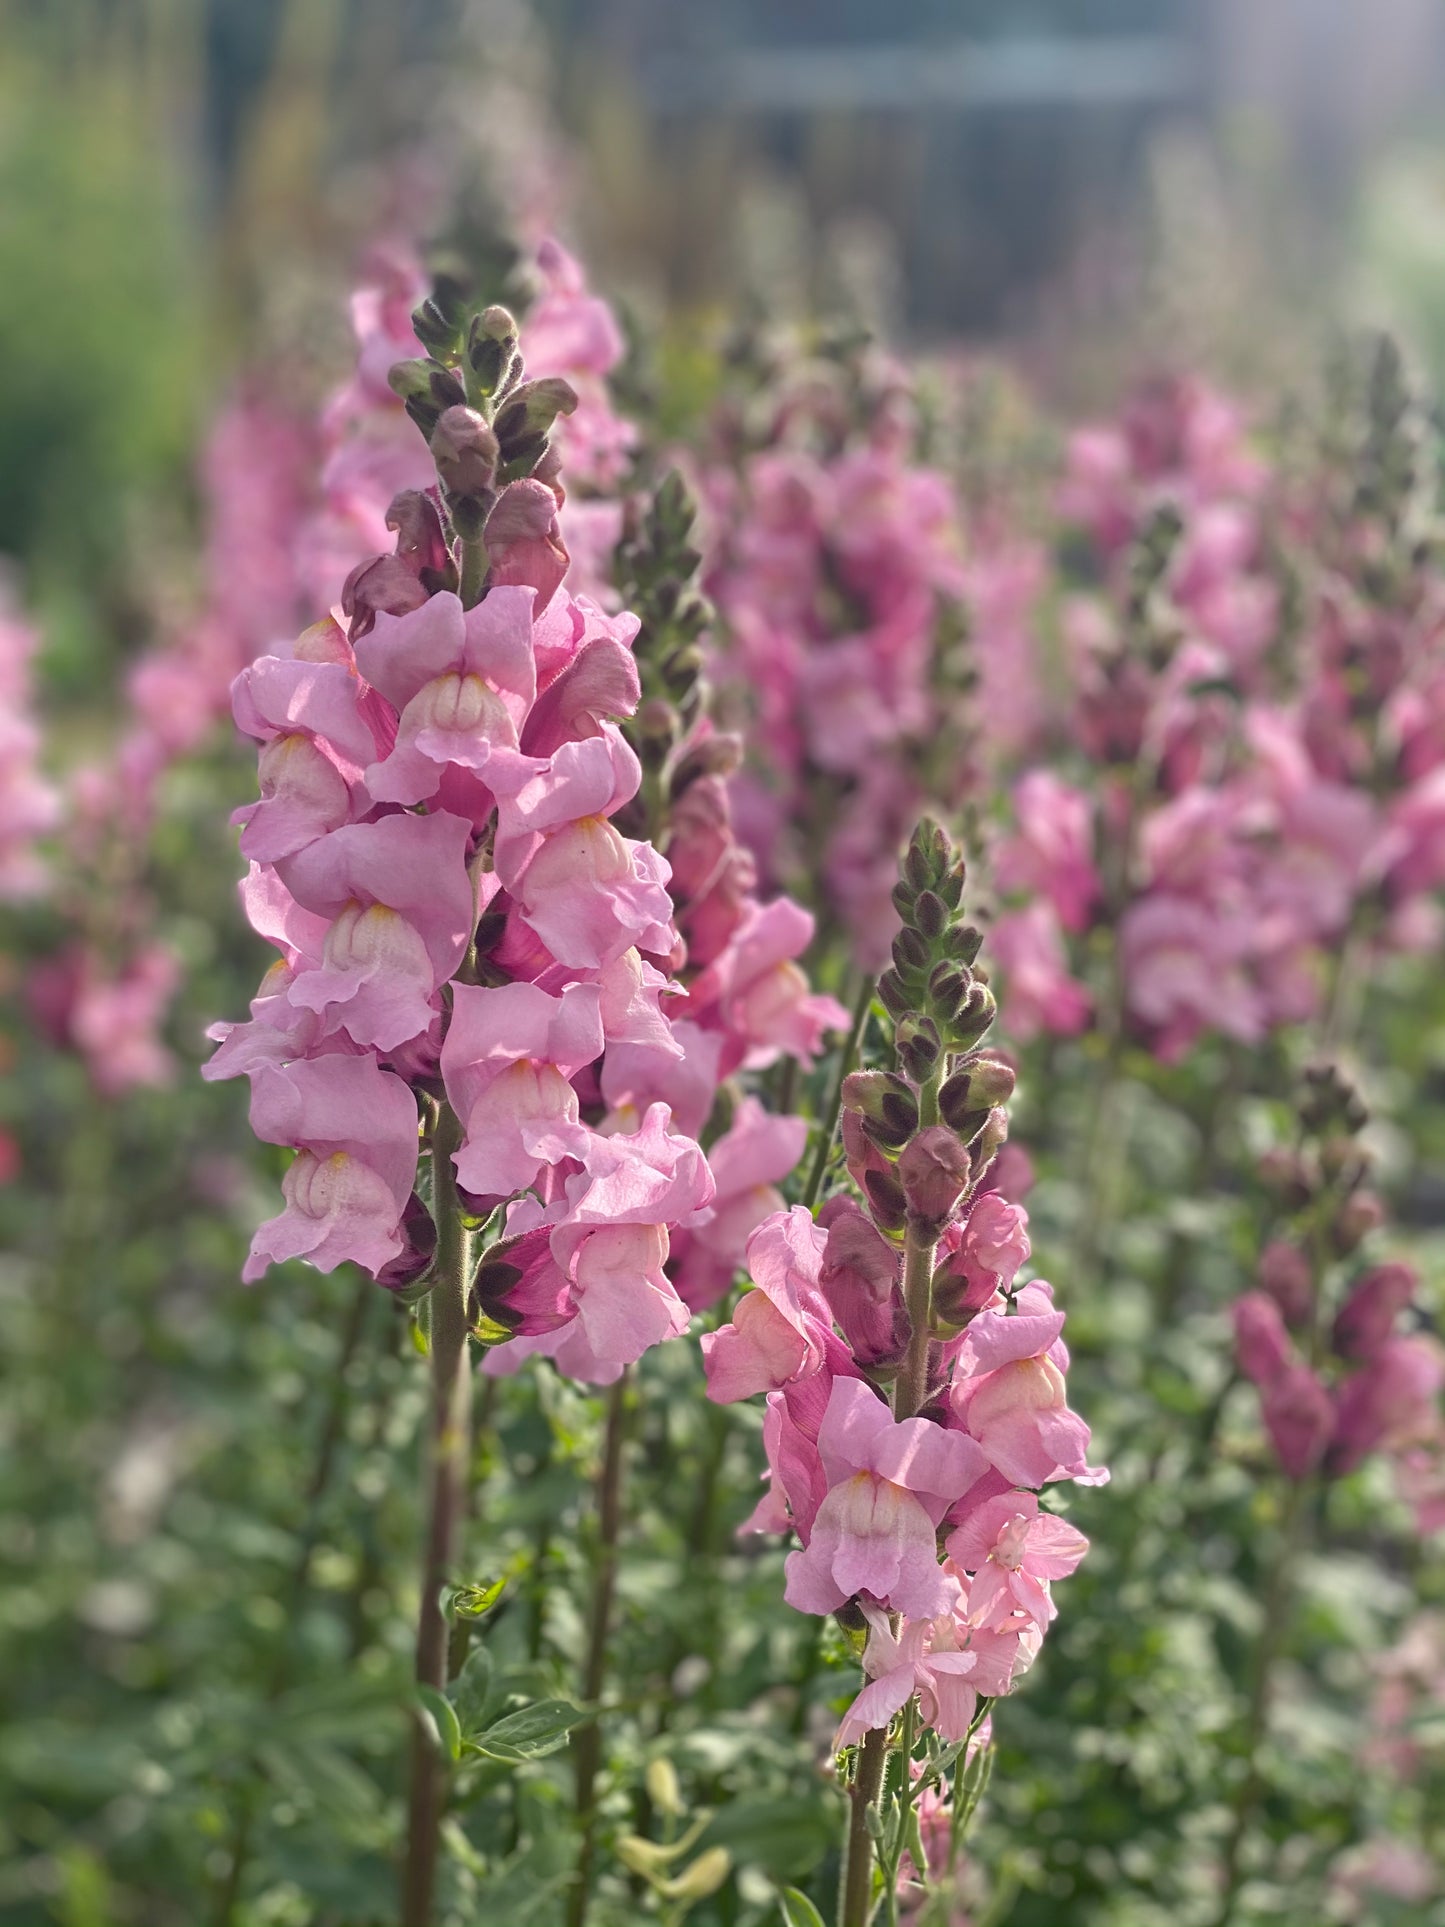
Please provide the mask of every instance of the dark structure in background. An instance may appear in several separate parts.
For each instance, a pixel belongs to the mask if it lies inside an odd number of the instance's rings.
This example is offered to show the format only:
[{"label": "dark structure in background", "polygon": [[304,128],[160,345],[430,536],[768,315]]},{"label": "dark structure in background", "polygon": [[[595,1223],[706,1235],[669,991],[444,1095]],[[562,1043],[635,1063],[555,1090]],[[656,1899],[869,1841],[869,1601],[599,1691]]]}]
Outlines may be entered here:
[{"label": "dark structure in background", "polygon": [[810,234],[846,217],[870,217],[895,245],[910,324],[923,333],[995,334],[1037,304],[1095,242],[1128,227],[1139,209],[1150,145],[1160,131],[1184,126],[1226,159],[1243,151],[1282,186],[1293,214],[1326,243],[1371,148],[1439,94],[1445,74],[1445,13],[1434,0],[912,0],[542,0],[575,113],[607,74],[645,122],[647,150],[631,183],[632,215],[599,214],[629,264],[639,262],[645,234],[663,258],[668,293],[684,300],[715,297],[733,269],[726,236],[740,193],[764,177],[799,189]]}]

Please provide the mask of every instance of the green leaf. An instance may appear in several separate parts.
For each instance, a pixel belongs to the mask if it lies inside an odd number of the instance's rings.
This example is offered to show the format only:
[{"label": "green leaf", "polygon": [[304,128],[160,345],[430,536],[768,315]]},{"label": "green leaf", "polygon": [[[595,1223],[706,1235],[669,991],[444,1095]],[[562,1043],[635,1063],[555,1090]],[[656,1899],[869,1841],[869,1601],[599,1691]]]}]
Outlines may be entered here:
[{"label": "green leaf", "polygon": [[503,1576],[489,1583],[468,1585],[457,1588],[451,1595],[449,1609],[452,1617],[463,1620],[473,1620],[481,1618],[497,1603],[507,1583],[507,1576]]},{"label": "green leaf", "polygon": [[544,1699],[505,1716],[480,1734],[468,1740],[468,1746],[490,1757],[514,1762],[539,1757],[556,1750],[564,1741],[570,1730],[589,1716],[568,1702],[554,1699]]},{"label": "green leaf", "polygon": [[449,1688],[449,1697],[455,1709],[464,1736],[472,1734],[483,1723],[487,1701],[492,1689],[494,1667],[490,1652],[484,1645],[472,1648],[461,1671]]},{"label": "green leaf", "polygon": [[462,1739],[461,1728],[455,1708],[445,1694],[428,1685],[418,1685],[415,1690],[420,1712],[431,1720],[439,1749],[454,1762],[460,1758]]},{"label": "green leaf", "polygon": [[826,1927],[823,1917],[808,1897],[794,1887],[787,1887],[782,1890],[782,1909],[786,1927]]}]

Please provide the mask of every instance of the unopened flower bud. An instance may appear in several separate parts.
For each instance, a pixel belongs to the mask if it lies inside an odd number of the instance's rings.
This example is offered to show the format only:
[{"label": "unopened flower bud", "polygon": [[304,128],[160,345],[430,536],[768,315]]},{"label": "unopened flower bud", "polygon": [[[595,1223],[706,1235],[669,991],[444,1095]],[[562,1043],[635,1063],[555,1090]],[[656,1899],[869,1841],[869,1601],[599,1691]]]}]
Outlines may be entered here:
[{"label": "unopened flower bud", "polygon": [[929,953],[927,944],[917,930],[906,927],[898,932],[892,941],[892,956],[896,968],[903,973],[919,971],[927,965]]},{"label": "unopened flower bud", "polygon": [[432,433],[430,445],[440,482],[448,497],[484,498],[489,506],[493,495],[499,456],[498,438],[480,413],[466,405],[447,408],[440,416]]},{"label": "unopened flower bud", "polygon": [[1261,1253],[1257,1272],[1260,1288],[1276,1305],[1289,1325],[1299,1327],[1307,1324],[1313,1312],[1314,1288],[1311,1266],[1306,1254],[1296,1245],[1286,1240],[1274,1240]]},{"label": "unopened flower bud", "polygon": [[910,1221],[925,1231],[936,1233],[949,1220],[968,1186],[972,1168],[968,1150],[955,1133],[942,1124],[922,1129],[904,1148],[899,1157],[898,1170],[908,1208]]},{"label": "unopened flower bud", "polygon": [[930,940],[935,940],[942,935],[948,921],[948,908],[942,897],[932,890],[923,890],[915,899],[912,922],[914,927]]},{"label": "unopened flower bud", "polygon": [[981,1179],[1008,1139],[1008,1114],[1004,1108],[998,1107],[991,1111],[984,1125],[972,1142],[971,1149],[972,1167],[975,1183]]},{"label": "unopened flower bud", "polygon": [[883,1231],[900,1231],[906,1226],[908,1219],[908,1205],[902,1185],[890,1170],[866,1169],[863,1174],[863,1185],[875,1223]]},{"label": "unopened flower bud", "polygon": [[942,1053],[942,1046],[937,1027],[930,1018],[910,1014],[900,1018],[896,1026],[895,1041],[899,1064],[908,1076],[920,1083],[932,1075]]},{"label": "unopened flower bud", "polygon": [[396,556],[429,589],[439,589],[452,564],[437,506],[433,498],[422,490],[401,490],[393,499],[386,513],[386,526],[396,534]]},{"label": "unopened flower bud", "polygon": [[945,1082],[939,1091],[939,1109],[942,1120],[969,1142],[986,1121],[990,1110],[1007,1103],[1015,1088],[1016,1078],[1013,1067],[1001,1057],[981,1054],[966,1059]]},{"label": "unopened flower bud", "polygon": [[1345,1200],[1336,1214],[1330,1233],[1331,1246],[1338,1257],[1349,1256],[1384,1220],[1384,1208],[1379,1198],[1372,1192],[1359,1190]]},{"label": "unopened flower bud", "polygon": [[507,309],[493,305],[474,317],[469,328],[466,353],[476,389],[485,398],[500,394],[516,371],[518,363],[518,334],[516,321]]},{"label": "unopened flower bud", "polygon": [[496,435],[506,457],[511,460],[514,449],[531,437],[548,435],[559,413],[565,416],[574,413],[579,398],[569,382],[559,375],[522,382],[508,399],[495,418]]},{"label": "unopened flower bud", "polygon": [[400,1228],[405,1244],[403,1251],[375,1274],[377,1283],[391,1291],[402,1291],[419,1282],[430,1266],[435,1252],[437,1237],[435,1224],[431,1214],[418,1194],[413,1190],[403,1213]]},{"label": "unopened flower bud", "polygon": [[985,983],[975,980],[969,987],[962,1005],[949,1022],[950,1045],[956,1050],[968,1050],[978,1043],[992,1025],[996,1014],[996,1003],[992,992]]},{"label": "unopened flower bud", "polygon": [[1314,1189],[1308,1169],[1298,1154],[1284,1147],[1275,1147],[1261,1156],[1256,1167],[1260,1178],[1286,1211],[1302,1210],[1310,1201]]},{"label": "unopened flower bud", "polygon": [[658,1892],[670,1901],[691,1904],[706,1898],[716,1892],[728,1878],[732,1865],[730,1853],[723,1846],[714,1846],[705,1850],[676,1877],[656,1883]]}]

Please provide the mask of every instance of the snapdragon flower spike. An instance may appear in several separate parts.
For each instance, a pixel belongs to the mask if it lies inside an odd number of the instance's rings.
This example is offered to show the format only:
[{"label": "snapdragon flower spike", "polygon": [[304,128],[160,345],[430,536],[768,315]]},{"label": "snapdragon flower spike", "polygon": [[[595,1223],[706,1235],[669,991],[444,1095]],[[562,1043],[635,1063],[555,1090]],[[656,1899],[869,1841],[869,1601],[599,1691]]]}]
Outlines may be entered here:
[{"label": "snapdragon flower spike", "polygon": [[[1346,1283],[1337,1261],[1350,1259],[1375,1226],[1379,1210],[1366,1189],[1368,1162],[1354,1141],[1369,1115],[1348,1079],[1332,1064],[1310,1069],[1299,1107],[1304,1146],[1277,1169],[1283,1201],[1300,1221],[1295,1239],[1275,1239],[1262,1254],[1259,1289],[1244,1293],[1232,1306],[1236,1357],[1241,1373],[1258,1389],[1262,1420],[1277,1462],[1287,1478],[1298,1481],[1318,1471],[1328,1478],[1347,1476],[1378,1450],[1394,1460],[1405,1487],[1418,1480],[1424,1465],[1445,1463],[1445,1417],[1438,1397],[1445,1386],[1445,1349],[1432,1335],[1401,1329],[1419,1288],[1412,1268],[1396,1261],[1370,1266]],[[1316,1328],[1329,1331],[1329,1347],[1306,1359],[1295,1337]],[[1305,1250],[1329,1254],[1321,1264],[1304,1257]]]},{"label": "snapdragon flower spike", "polygon": [[760,1224],[747,1245],[750,1282],[730,1322],[702,1341],[710,1398],[726,1400],[767,1392],[768,1491],[748,1529],[793,1532],[799,1544],[787,1557],[786,1599],[797,1608],[872,1628],[862,1661],[869,1681],[839,1728],[840,1747],[885,1727],[915,1695],[922,1719],[950,1741],[964,1738],[982,1700],[1004,1694],[1030,1661],[1056,1611],[1050,1587],[1075,1569],[1088,1546],[1082,1533],[1039,1503],[1047,1485],[1103,1483],[1108,1473],[1087,1463],[1088,1427],[1067,1405],[1064,1317],[1046,1283],[1018,1279],[1030,1255],[1026,1211],[983,1186],[1006,1135],[1013,1066],[983,1045],[993,1001],[977,963],[983,937],[964,917],[964,869],[944,831],[927,822],[913,834],[893,901],[902,923],[877,992],[892,1020],[895,1066],[854,1071],[843,1083],[843,1137],[849,1174],[863,1196],[834,1195],[813,1215],[799,1205]]}]

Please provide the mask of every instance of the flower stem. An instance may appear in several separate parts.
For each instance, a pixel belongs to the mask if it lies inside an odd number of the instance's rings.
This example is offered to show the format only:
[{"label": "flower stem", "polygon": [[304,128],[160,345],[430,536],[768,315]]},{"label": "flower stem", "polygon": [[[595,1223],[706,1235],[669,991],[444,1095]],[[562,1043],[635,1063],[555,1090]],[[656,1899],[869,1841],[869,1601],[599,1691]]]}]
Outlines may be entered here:
[{"label": "flower stem", "polygon": [[862,980],[853,1010],[853,1020],[841,1054],[827,1109],[820,1120],[820,1135],[801,1203],[811,1210],[816,1206],[821,1191],[841,1109],[844,1081],[857,1060],[873,997],[876,979],[870,973]]},{"label": "flower stem", "polygon": [[459,594],[463,609],[470,609],[480,601],[489,563],[485,542],[479,537],[473,540],[463,539],[460,544],[461,556]]},{"label": "flower stem", "polygon": [[873,1839],[868,1823],[869,1810],[877,1804],[887,1757],[888,1739],[886,1727],[868,1731],[859,1750],[855,1778],[849,1793],[851,1807],[838,1927],[866,1927],[871,1914]]},{"label": "flower stem", "polygon": [[[609,1391],[602,1463],[598,1480],[598,1549],[583,1687],[584,1702],[595,1706],[603,1690],[615,1590],[622,1507],[622,1478],[630,1371],[624,1370]],[[583,1927],[587,1915],[596,1846],[596,1779],[601,1765],[602,1739],[600,1722],[595,1718],[574,1729],[571,1737],[579,1842],[576,1875],[568,1900],[567,1927]]]},{"label": "flower stem", "polygon": [[[415,1667],[417,1683],[444,1691],[448,1676],[448,1627],[439,1594],[454,1570],[469,1464],[471,1375],[468,1351],[468,1297],[471,1273],[471,1238],[461,1219],[451,1156],[461,1143],[461,1128],[454,1112],[443,1104],[433,1137],[433,1200],[437,1226],[437,1280],[430,1297],[433,1404],[428,1472],[429,1516],[423,1556]],[[428,1727],[418,1716],[413,1729],[408,1830],[402,1888],[402,1927],[432,1927],[436,1868],[449,1774]]]},{"label": "flower stem", "polygon": [[1232,1819],[1223,1859],[1223,1894],[1212,1927],[1231,1927],[1243,1878],[1242,1851],[1263,1786],[1257,1759],[1267,1725],[1273,1667],[1282,1648],[1288,1623],[1294,1571],[1306,1509],[1307,1480],[1289,1481],[1278,1543],[1266,1586],[1260,1639],[1256,1654],[1245,1728],[1245,1770],[1232,1803]]}]

